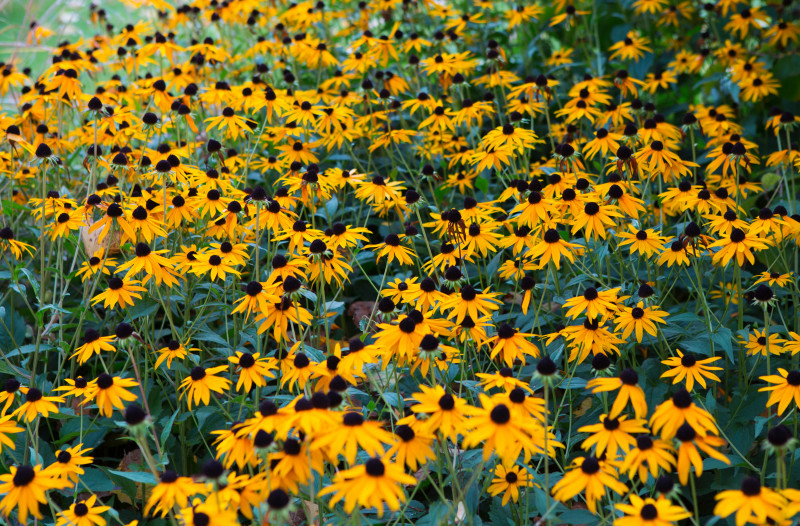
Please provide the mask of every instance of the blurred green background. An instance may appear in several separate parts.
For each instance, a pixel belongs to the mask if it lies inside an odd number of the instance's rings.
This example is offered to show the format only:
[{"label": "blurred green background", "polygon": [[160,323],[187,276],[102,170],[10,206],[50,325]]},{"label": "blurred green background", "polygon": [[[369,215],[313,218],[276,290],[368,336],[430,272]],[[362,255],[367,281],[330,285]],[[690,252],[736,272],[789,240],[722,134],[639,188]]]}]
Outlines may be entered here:
[{"label": "blurred green background", "polygon": [[[74,41],[81,37],[88,37],[104,31],[105,22],[100,27],[92,23],[90,6],[94,4],[108,13],[108,21],[117,26],[128,22],[125,16],[127,10],[121,3],[115,0],[0,0],[0,61],[7,61],[13,57],[17,60],[19,68],[30,67],[34,74],[38,74],[47,63],[50,50],[64,40]],[[30,26],[33,21],[55,33],[38,44],[27,42]]]}]

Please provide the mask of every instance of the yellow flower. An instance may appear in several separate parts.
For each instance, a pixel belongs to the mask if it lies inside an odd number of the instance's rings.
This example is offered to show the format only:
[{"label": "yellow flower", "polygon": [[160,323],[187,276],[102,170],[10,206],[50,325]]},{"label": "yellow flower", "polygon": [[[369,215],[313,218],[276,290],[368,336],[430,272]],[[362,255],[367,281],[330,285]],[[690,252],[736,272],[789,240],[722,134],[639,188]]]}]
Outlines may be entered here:
[{"label": "yellow flower", "polygon": [[210,402],[211,392],[222,393],[229,389],[231,382],[230,380],[216,376],[215,375],[220,372],[227,369],[228,365],[221,365],[216,367],[208,368],[197,366],[191,369],[190,376],[184,379],[179,386],[181,393],[181,397],[186,397],[187,404],[190,410],[193,403],[198,406],[201,402],[207,406]]},{"label": "yellow flower", "polygon": [[409,424],[417,418],[413,415],[427,415],[428,418],[424,421],[422,426],[426,433],[434,434],[440,431],[443,436],[455,441],[458,435],[463,433],[464,425],[466,416],[464,410],[467,406],[467,402],[463,399],[445,392],[441,385],[431,388],[424,385],[419,385],[421,392],[413,393],[413,397],[418,403],[410,407],[414,414],[398,421],[398,424]]},{"label": "yellow flower", "polygon": [[12,415],[5,416],[0,417],[0,452],[2,452],[2,448],[4,445],[12,449],[15,449],[14,441],[8,435],[19,433],[24,431],[24,428],[18,427],[12,420]]},{"label": "yellow flower", "polygon": [[41,466],[20,465],[10,467],[10,473],[0,475],[0,494],[4,494],[0,504],[0,509],[7,518],[13,509],[18,509],[18,521],[23,524],[27,524],[28,515],[31,514],[41,520],[40,504],[45,504],[47,500],[46,492],[52,489],[62,489],[70,486],[69,481],[58,480],[50,470],[42,470]]},{"label": "yellow flower", "polygon": [[760,379],[770,384],[774,384],[759,389],[760,392],[770,392],[769,398],[767,402],[767,408],[778,403],[778,415],[782,415],[794,400],[795,408],[800,407],[800,371],[795,370],[791,371],[782,368],[778,368],[778,375],[761,376]]},{"label": "yellow flower", "polygon": [[125,408],[124,407],[123,401],[134,401],[138,397],[125,389],[139,385],[135,380],[111,376],[112,375],[105,373],[101,373],[93,384],[91,389],[86,394],[86,396],[82,404],[86,404],[94,400],[99,408],[100,414],[108,417],[112,416],[114,407],[121,410]]},{"label": "yellow flower", "polygon": [[613,521],[614,526],[670,526],[681,520],[691,517],[691,513],[680,506],[674,505],[668,500],[664,498],[654,499],[649,497],[644,499],[632,492],[629,497],[630,504],[619,503],[614,506],[626,515]]},{"label": "yellow flower", "polygon": [[59,513],[56,522],[56,526],[104,526],[108,523],[104,520],[100,515],[111,508],[108,506],[95,506],[97,499],[97,495],[92,495],[85,500],[73,503],[69,508]]},{"label": "yellow flower", "polygon": [[355,461],[359,448],[371,456],[382,455],[386,444],[391,444],[393,440],[392,434],[384,430],[380,422],[365,420],[361,413],[351,411],[344,414],[341,423],[334,428],[330,428],[312,440],[311,451],[325,450],[329,458],[335,458],[340,454],[351,466]]},{"label": "yellow flower", "polygon": [[79,483],[80,475],[84,475],[85,471],[82,466],[90,464],[94,461],[93,457],[86,455],[86,453],[91,451],[91,448],[82,449],[84,444],[80,443],[75,446],[62,449],[55,454],[57,461],[48,468],[54,473],[54,476],[60,479],[67,479],[71,481],[75,484]]},{"label": "yellow flower", "polygon": [[488,489],[490,496],[496,496],[503,493],[502,504],[504,507],[510,499],[514,503],[518,502],[520,494],[520,488],[529,487],[533,487],[535,483],[529,478],[527,470],[523,467],[517,465],[505,466],[499,463],[494,472],[494,476]]},{"label": "yellow flower", "polygon": [[599,291],[593,287],[587,287],[583,295],[571,298],[564,303],[563,307],[568,308],[566,315],[574,319],[585,313],[590,319],[599,319],[604,320],[614,314],[617,309],[618,293],[621,288],[616,288],[603,291]]},{"label": "yellow flower", "polygon": [[726,265],[735,257],[736,265],[743,266],[746,258],[751,264],[755,264],[755,258],[753,254],[753,250],[763,250],[769,247],[768,242],[738,228],[733,228],[728,238],[719,240],[708,247],[711,248],[721,248],[713,254],[712,263]]},{"label": "yellow flower", "polygon": [[634,31],[629,31],[625,38],[609,47],[609,51],[614,51],[608,58],[613,61],[616,58],[620,58],[625,61],[633,60],[635,62],[643,58],[646,53],[652,53],[653,49],[647,46],[651,42],[648,38],[638,36]]},{"label": "yellow flower", "polygon": [[168,470],[160,474],[159,482],[152,490],[148,499],[144,510],[145,514],[149,514],[152,509],[156,515],[166,516],[176,505],[182,508],[187,506],[190,497],[204,490],[204,484],[194,482],[191,477],[179,477],[174,471]]},{"label": "yellow flower", "polygon": [[134,305],[134,299],[142,299],[139,293],[147,290],[146,288],[139,286],[139,280],[127,280],[114,276],[108,280],[108,288],[103,292],[93,297],[91,301],[93,306],[103,301],[103,307],[107,309],[117,307],[121,309]]},{"label": "yellow flower", "polygon": [[685,422],[677,428],[675,438],[679,441],[677,468],[681,484],[687,485],[691,470],[694,466],[696,477],[702,476],[704,469],[700,450],[710,457],[730,465],[729,459],[714,448],[724,446],[726,442],[718,437],[697,432],[689,423]]},{"label": "yellow flower", "polygon": [[618,480],[618,474],[611,462],[593,457],[577,457],[572,464],[572,469],[566,471],[563,477],[552,488],[552,493],[555,499],[565,503],[584,491],[588,508],[592,513],[596,512],[598,501],[605,496],[609,490],[621,495],[626,494],[628,490],[627,486]]},{"label": "yellow flower", "polygon": [[674,437],[682,424],[686,423],[700,433],[718,433],[715,421],[711,414],[694,404],[691,396],[686,389],[681,388],[668,400],[658,406],[650,419],[650,424],[654,433],[660,432],[662,439],[668,440]]},{"label": "yellow flower", "polygon": [[611,459],[617,458],[618,449],[625,456],[636,443],[632,433],[646,433],[645,420],[635,418],[630,420],[624,415],[612,418],[605,414],[599,416],[600,423],[581,427],[577,431],[593,434],[582,442],[582,448],[587,450],[595,446],[595,455],[601,458],[604,453]]},{"label": "yellow flower", "polygon": [[653,337],[657,337],[657,328],[656,323],[665,324],[664,318],[669,315],[667,312],[660,310],[658,306],[643,307],[643,302],[639,301],[636,307],[631,308],[623,307],[622,312],[618,314],[614,321],[618,329],[623,329],[622,339],[627,339],[631,334],[635,332],[637,342],[641,342],[643,337],[643,333],[646,332]]},{"label": "yellow flower", "polygon": [[736,513],[736,526],[743,526],[748,523],[757,524],[765,524],[771,522],[779,524],[789,517],[784,515],[784,510],[787,504],[786,498],[779,493],[762,486],[758,478],[753,476],[747,476],[742,481],[740,490],[727,490],[719,493],[714,497],[718,501],[714,509],[714,514],[724,518]]},{"label": "yellow flower", "polygon": [[216,127],[221,131],[225,131],[225,137],[235,140],[248,133],[253,133],[248,125],[251,121],[242,117],[235,115],[234,110],[229,107],[225,107],[220,116],[214,117],[210,117],[204,121],[208,123],[207,130],[209,131]]},{"label": "yellow flower", "polygon": [[707,386],[706,379],[713,380],[719,382],[720,378],[711,371],[723,371],[721,367],[710,366],[710,364],[721,359],[720,357],[714,357],[698,360],[690,353],[684,354],[680,350],[676,350],[678,356],[669,358],[660,362],[672,368],[662,374],[660,378],[673,378],[673,384],[676,384],[683,380],[686,380],[686,387],[687,391],[691,391],[696,380],[705,389]]},{"label": "yellow flower", "polygon": [[406,500],[402,485],[415,485],[417,480],[413,477],[404,473],[402,465],[389,462],[387,457],[382,458],[374,457],[362,464],[338,473],[330,486],[323,488],[319,495],[324,496],[335,492],[328,505],[332,506],[344,499],[344,511],[351,514],[356,506],[376,508],[379,517],[383,516],[385,504],[391,511],[397,511],[400,507],[400,503]]},{"label": "yellow flower", "polygon": [[771,333],[767,339],[767,330],[762,330],[754,329],[752,333],[748,334],[748,340],[740,339],[740,343],[744,345],[747,351],[748,356],[759,354],[766,357],[768,352],[773,355],[781,355],[784,351],[783,344],[787,342],[785,339],[779,337],[777,333]]},{"label": "yellow flower", "polygon": [[588,381],[586,385],[586,389],[591,389],[593,393],[613,391],[619,389],[615,400],[608,415],[613,418],[618,416],[630,401],[634,409],[634,414],[639,418],[646,416],[648,412],[644,392],[638,384],[638,374],[631,369],[624,369],[617,378],[596,378]]},{"label": "yellow flower", "polygon": [[38,389],[34,387],[27,388],[22,386],[20,389],[25,395],[25,402],[17,409],[12,414],[12,416],[17,416],[18,420],[23,418],[27,422],[32,422],[36,417],[40,415],[45,418],[51,413],[58,413],[58,408],[54,402],[64,403],[64,399],[60,397],[46,396]]},{"label": "yellow flower", "polygon": [[262,358],[259,353],[254,354],[238,351],[236,351],[234,356],[229,357],[228,361],[239,366],[239,378],[236,385],[237,390],[244,388],[244,392],[249,392],[253,386],[262,387],[266,385],[266,379],[276,377],[272,371],[277,365],[274,358]]},{"label": "yellow flower", "polygon": [[636,439],[636,447],[625,454],[620,469],[621,473],[627,472],[631,479],[636,473],[642,483],[646,483],[648,479],[648,473],[654,478],[658,477],[660,469],[670,473],[676,464],[673,447],[666,441],[654,438],[647,434],[641,434]]}]

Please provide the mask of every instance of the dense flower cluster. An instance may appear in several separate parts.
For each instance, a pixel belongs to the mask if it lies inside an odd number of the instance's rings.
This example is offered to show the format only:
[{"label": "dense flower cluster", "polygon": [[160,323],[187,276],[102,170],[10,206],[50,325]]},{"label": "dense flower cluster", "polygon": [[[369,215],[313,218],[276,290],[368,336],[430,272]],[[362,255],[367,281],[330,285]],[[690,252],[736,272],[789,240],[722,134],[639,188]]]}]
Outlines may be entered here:
[{"label": "dense flower cluster", "polygon": [[800,155],[797,145],[800,14],[790,0],[777,4],[731,0],[706,3],[666,0],[524,2],[408,0],[301,2],[123,0],[126,18],[91,4],[85,38],[62,41],[44,22],[30,24],[27,43],[52,50],[43,66],[14,52],[0,64],[0,192],[2,196],[0,377],[0,512],[11,521],[84,526],[160,521],[186,525],[377,523],[562,524],[666,525],[676,523],[795,524],[800,514],[800,454],[795,448],[800,407],[800,213],[797,190]]}]

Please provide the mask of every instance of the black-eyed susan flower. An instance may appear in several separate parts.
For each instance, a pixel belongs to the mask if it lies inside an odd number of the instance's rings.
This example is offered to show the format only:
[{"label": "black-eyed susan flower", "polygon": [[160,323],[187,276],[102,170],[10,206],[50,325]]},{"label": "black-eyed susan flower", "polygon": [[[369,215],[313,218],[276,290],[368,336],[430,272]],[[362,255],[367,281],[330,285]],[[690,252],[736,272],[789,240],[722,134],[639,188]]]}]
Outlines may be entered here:
[{"label": "black-eyed susan flower", "polygon": [[515,503],[519,500],[521,488],[534,487],[534,482],[529,476],[528,472],[524,467],[517,465],[508,465],[498,464],[494,471],[494,476],[488,489],[489,494],[494,497],[503,494],[501,503],[504,507],[510,500]]},{"label": "black-eyed susan flower", "polygon": [[602,458],[604,453],[611,459],[616,459],[618,450],[625,456],[635,445],[636,441],[633,434],[646,433],[645,420],[636,418],[628,420],[626,415],[612,418],[605,414],[599,416],[600,423],[579,427],[578,432],[592,433],[582,443],[582,449],[588,450],[594,447],[595,455]]},{"label": "black-eyed susan flower", "polygon": [[654,412],[650,419],[650,423],[653,433],[660,433],[662,439],[668,440],[674,437],[678,429],[682,424],[686,423],[699,433],[718,433],[715,421],[711,414],[696,405],[687,389],[681,388],[669,399],[659,405]]},{"label": "black-eyed susan flower", "polygon": [[418,421],[413,425],[404,424],[396,426],[394,432],[398,439],[388,450],[385,455],[389,458],[394,457],[398,465],[404,465],[415,471],[421,466],[426,464],[428,460],[435,460],[436,456],[432,448],[434,440],[434,435],[425,433],[422,429],[422,425]]},{"label": "black-eyed susan flower", "polygon": [[473,320],[480,319],[481,315],[489,315],[494,311],[499,309],[499,302],[496,298],[498,294],[489,292],[480,292],[470,285],[464,285],[459,292],[451,295],[447,300],[443,302],[441,307],[443,311],[448,311],[448,319],[456,317],[455,323],[460,324],[463,320],[465,316],[469,315]]},{"label": "black-eyed susan flower", "polygon": [[795,405],[795,408],[800,407],[800,371],[795,370],[789,371],[782,368],[778,368],[778,375],[773,375],[761,376],[760,379],[772,385],[760,388],[759,391],[770,393],[767,403],[768,408],[778,403],[778,415],[782,415],[793,401]]},{"label": "black-eyed susan flower", "polygon": [[765,283],[772,287],[778,286],[779,287],[785,287],[791,280],[793,273],[789,272],[783,274],[776,272],[765,271],[758,275],[758,278],[754,284]]},{"label": "black-eyed susan flower", "polygon": [[271,301],[273,303],[279,300],[278,296],[272,293],[273,287],[265,287],[266,282],[252,281],[245,286],[245,295],[235,301],[232,313],[245,313],[245,321],[247,321],[252,313],[263,314],[268,310],[268,306]]},{"label": "black-eyed susan flower", "polygon": [[[426,414],[428,418],[424,420],[422,426],[425,432],[432,434],[440,433],[454,442],[459,434],[463,434],[466,415],[464,410],[468,403],[463,399],[445,392],[441,385],[431,388],[424,385],[419,385],[420,391],[411,395],[418,402],[410,407],[414,414]],[[416,418],[412,415],[398,422],[398,424],[410,424]]]},{"label": "black-eyed susan flower", "polygon": [[154,365],[157,370],[165,361],[167,365],[167,369],[170,369],[173,360],[183,360],[188,356],[190,352],[198,352],[201,350],[197,348],[187,348],[188,343],[185,345],[177,340],[170,340],[167,345],[157,350],[158,356]]},{"label": "black-eyed susan flower", "polygon": [[[286,436],[292,428],[310,435],[317,435],[324,429],[331,429],[339,426],[342,417],[341,413],[331,411],[330,400],[325,393],[317,392],[309,399],[302,395],[297,396],[291,403],[279,410],[279,417],[269,414],[264,417],[260,407],[259,412],[262,416],[256,416],[264,422],[258,424],[259,428],[267,430],[277,420],[277,432],[279,436]],[[272,410],[268,405],[264,409]]]},{"label": "black-eyed susan flower", "polygon": [[2,390],[0,390],[0,401],[3,405],[2,411],[0,411],[0,414],[5,415],[10,407],[17,400],[17,394],[20,390],[21,383],[16,378],[9,378],[4,383]]},{"label": "black-eyed susan flower", "polygon": [[605,239],[607,235],[607,227],[614,226],[614,218],[623,217],[618,211],[616,206],[611,204],[599,204],[590,200],[574,219],[571,233],[574,234],[583,229],[586,237],[590,237],[594,239],[600,238]]},{"label": "black-eyed susan flower", "polygon": [[83,364],[92,356],[98,354],[103,351],[111,352],[115,352],[116,348],[110,343],[114,341],[114,336],[102,336],[96,329],[87,329],[84,334],[83,340],[83,344],[76,349],[71,358],[77,357],[79,364]]},{"label": "black-eyed susan flower", "polygon": [[753,251],[759,251],[769,248],[769,243],[765,240],[760,239],[750,232],[746,232],[738,228],[733,228],[728,237],[715,242],[710,245],[709,249],[720,248],[713,253],[712,262],[716,264],[726,265],[735,258],[735,261],[738,266],[744,266],[745,259],[752,264],[756,261]]},{"label": "black-eyed susan flower", "polygon": [[714,435],[698,433],[693,426],[685,422],[677,428],[675,436],[678,443],[677,468],[681,484],[687,485],[693,466],[697,477],[701,476],[704,469],[701,451],[710,457],[730,465],[730,461],[726,456],[715,449],[726,444],[724,440]]},{"label": "black-eyed susan flower", "polygon": [[600,460],[596,457],[577,457],[572,463],[569,470],[565,473],[563,478],[556,483],[551,490],[554,498],[562,502],[567,502],[585,490],[586,501],[588,509],[594,513],[597,508],[598,501],[607,495],[608,490],[622,495],[627,493],[627,486],[618,480],[618,474],[613,464],[606,460]]},{"label": "black-eyed susan flower", "polygon": [[233,109],[229,107],[225,107],[222,111],[221,115],[214,117],[210,117],[204,121],[207,123],[206,130],[211,130],[215,128],[225,132],[225,137],[231,139],[235,140],[242,136],[249,133],[253,133],[252,129],[248,126],[248,120],[243,117],[236,115]]},{"label": "black-eyed susan flower", "polygon": [[100,248],[90,258],[85,261],[77,271],[76,275],[81,276],[81,281],[84,282],[102,273],[108,276],[111,276],[111,269],[117,266],[117,260],[107,255],[104,249]]},{"label": "black-eyed susan flower", "polygon": [[254,448],[254,443],[250,436],[241,432],[243,425],[242,423],[235,423],[228,429],[223,429],[211,432],[217,437],[214,442],[216,450],[215,458],[218,460],[224,458],[224,464],[225,468],[230,469],[235,463],[239,470],[243,470],[250,466],[256,466],[259,461]]},{"label": "black-eyed susan flower", "polygon": [[510,367],[502,367],[495,373],[476,373],[476,377],[480,379],[481,386],[487,391],[494,388],[502,389],[507,393],[516,388],[524,389],[532,393],[532,391],[527,382],[525,382],[515,377]]},{"label": "black-eyed susan flower", "polygon": [[260,353],[251,354],[246,352],[236,351],[234,356],[229,357],[228,361],[238,366],[239,376],[236,386],[237,391],[243,388],[245,392],[249,392],[253,386],[262,387],[265,385],[268,378],[274,378],[275,374],[272,372],[277,366],[276,362],[274,358],[261,357]]},{"label": "black-eyed susan flower", "polygon": [[657,327],[656,323],[666,324],[665,318],[669,314],[656,306],[644,307],[644,303],[640,301],[635,307],[631,308],[627,307],[623,307],[614,320],[618,330],[622,329],[622,340],[626,339],[634,332],[637,342],[641,342],[644,332],[653,337],[657,337]]},{"label": "black-eyed susan flower", "polygon": [[621,240],[618,246],[628,246],[631,254],[638,254],[645,257],[652,257],[660,252],[666,240],[660,233],[652,229],[641,229],[637,230],[633,228],[628,232],[618,232],[617,235]]},{"label": "black-eyed susan flower", "polygon": [[566,315],[574,319],[586,313],[589,318],[605,320],[607,318],[612,316],[617,309],[617,305],[619,288],[600,291],[593,287],[588,287],[582,295],[573,297],[569,299],[564,303],[563,307],[568,308]]},{"label": "black-eyed susan flower", "polygon": [[102,302],[105,309],[116,308],[124,309],[130,306],[134,306],[134,299],[141,299],[141,293],[147,290],[140,286],[138,280],[129,280],[114,276],[107,281],[107,289],[92,298],[92,306]]},{"label": "black-eyed susan flower", "polygon": [[186,397],[187,406],[191,409],[192,404],[198,405],[202,402],[203,405],[209,405],[211,393],[223,393],[230,388],[231,381],[226,378],[215,376],[219,373],[227,369],[227,364],[214,367],[206,368],[199,366],[192,368],[189,376],[182,381],[179,387],[179,391],[181,391],[181,397]]},{"label": "black-eyed susan flower", "polygon": [[796,22],[790,21],[782,20],[779,22],[770,24],[764,33],[764,37],[768,39],[769,44],[774,46],[779,44],[779,45],[784,47],[788,45],[790,41],[796,43],[800,40],[800,27]]},{"label": "black-eyed susan flower", "polygon": [[56,526],[106,526],[106,520],[100,515],[112,508],[108,506],[97,505],[97,495],[91,495],[85,500],[79,501],[72,504],[66,509],[60,512],[56,520]]},{"label": "black-eyed susan flower", "polygon": [[64,403],[63,397],[49,396],[45,396],[39,388],[31,387],[21,387],[20,390],[25,396],[25,400],[22,405],[13,412],[11,416],[15,416],[20,420],[24,419],[27,422],[31,422],[37,418],[40,414],[44,419],[51,413],[58,413],[58,408],[54,403]]},{"label": "black-eyed susan flower", "polygon": [[0,508],[5,516],[9,516],[12,510],[17,509],[18,520],[22,523],[26,523],[29,514],[41,520],[40,504],[46,503],[46,494],[49,490],[69,487],[69,482],[56,479],[53,472],[49,469],[43,470],[41,466],[20,465],[10,467],[10,473],[0,475],[0,494],[4,494],[0,504]]},{"label": "black-eyed susan flower", "polygon": [[655,480],[661,470],[668,473],[672,471],[676,465],[676,459],[674,455],[674,449],[669,442],[653,437],[648,434],[641,434],[636,437],[636,446],[624,455],[620,468],[621,473],[627,472],[629,477],[633,478],[634,474],[638,475],[640,481],[645,484],[648,479],[648,472]]},{"label": "black-eyed susan flower", "polygon": [[311,450],[325,450],[330,458],[341,454],[349,464],[354,464],[359,447],[370,456],[383,455],[386,445],[393,443],[392,434],[382,428],[380,422],[365,420],[362,414],[355,412],[347,412],[343,416],[340,424],[335,428],[327,430],[325,434],[315,438],[312,442]]},{"label": "black-eyed susan flower", "polygon": [[734,14],[724,28],[727,31],[738,34],[740,38],[746,37],[750,29],[757,30],[767,27],[768,15],[756,7],[753,8],[746,8],[738,13]]},{"label": "black-eyed susan flower", "polygon": [[368,508],[376,508],[379,516],[383,517],[385,505],[392,511],[399,510],[401,502],[405,501],[405,494],[401,485],[413,485],[417,483],[413,477],[404,473],[402,465],[390,462],[387,457],[373,457],[362,464],[338,473],[334,479],[332,484],[321,491],[320,496],[334,494],[329,503],[332,506],[344,499],[344,508],[347,513],[351,513],[355,509],[356,505]]},{"label": "black-eyed susan flower", "polygon": [[82,404],[86,404],[92,401],[96,403],[101,414],[108,417],[112,416],[114,408],[122,410],[124,407],[123,401],[132,401],[137,399],[137,395],[129,392],[127,388],[135,387],[139,385],[135,380],[113,376],[107,373],[102,373],[97,378],[88,392]]},{"label": "black-eyed susan flower", "polygon": [[403,245],[399,237],[395,234],[390,234],[384,238],[384,244],[365,245],[365,249],[376,251],[377,253],[376,261],[380,261],[383,256],[387,258],[386,264],[389,264],[396,259],[399,264],[411,266],[414,264],[411,257],[414,253],[413,249]]},{"label": "black-eyed susan flower", "polygon": [[560,270],[562,257],[572,263],[575,261],[575,253],[580,246],[564,240],[559,232],[555,229],[549,228],[544,233],[540,241],[530,250],[529,255],[533,258],[539,258],[539,267],[543,268],[552,262],[556,269]]},{"label": "black-eyed susan flower", "polygon": [[304,390],[311,377],[314,372],[314,367],[316,364],[309,359],[308,355],[301,351],[298,351],[299,345],[295,344],[291,350],[290,354],[282,361],[282,371],[280,383],[281,387],[289,384],[289,390],[293,392],[296,386],[300,391]]},{"label": "black-eyed susan flower", "polygon": [[763,487],[757,476],[747,476],[742,480],[740,490],[726,490],[719,493],[715,496],[716,504],[714,510],[714,514],[724,518],[735,514],[736,526],[743,526],[748,523],[763,524],[770,522],[781,523],[788,517],[784,512],[787,505],[787,500],[783,495],[769,488]]},{"label": "black-eyed susan flower", "polygon": [[670,367],[670,369],[662,374],[660,378],[673,378],[673,385],[685,380],[687,392],[693,389],[695,381],[701,385],[704,389],[707,388],[706,380],[710,380],[719,382],[720,378],[713,371],[722,371],[723,368],[709,365],[721,359],[720,357],[711,357],[698,360],[692,353],[684,353],[676,349],[678,356],[669,358],[660,362]]},{"label": "black-eyed susan flower", "polygon": [[[520,414],[512,409],[505,396],[489,397],[480,393],[481,408],[466,407],[465,409],[471,418],[464,424],[465,429],[463,442],[466,447],[476,446],[483,443],[483,460],[488,460],[494,452],[502,462],[508,463],[519,457],[521,451],[525,453],[524,458],[529,459],[532,452],[544,451],[542,447],[533,437],[540,426],[537,421],[520,418]],[[560,444],[554,441],[547,446],[552,447],[560,446]]]},{"label": "black-eyed susan flower", "polygon": [[13,440],[9,435],[17,434],[24,431],[24,428],[19,427],[12,419],[12,415],[0,417],[0,451],[2,451],[2,447],[5,446],[11,449],[15,449],[15,444]]},{"label": "black-eyed susan flower", "polygon": [[8,227],[3,227],[0,231],[0,248],[4,251],[9,251],[18,259],[22,258],[23,252],[25,252],[32,256],[34,251],[34,247],[28,244],[15,239],[13,231]]},{"label": "black-eyed susan flower", "polygon": [[625,515],[614,520],[615,526],[667,526],[687,518],[691,517],[691,513],[680,506],[673,504],[667,499],[662,498],[656,499],[651,497],[643,498],[631,492],[629,499],[631,504],[623,503],[615,504],[615,508],[621,511]]},{"label": "black-eyed susan flower", "polygon": [[767,337],[768,330],[762,330],[754,329],[748,336],[748,340],[740,339],[740,343],[745,346],[748,356],[759,354],[766,357],[768,353],[772,355],[781,355],[784,351],[783,344],[787,341],[774,332]]},{"label": "black-eyed susan flower", "polygon": [[141,242],[135,246],[134,258],[117,267],[116,272],[120,273],[127,270],[126,278],[131,277],[144,270],[145,274],[141,284],[146,284],[152,277],[156,285],[160,285],[163,281],[168,287],[174,286],[179,280],[178,275],[173,270],[173,262],[161,254],[167,253],[167,249],[153,251],[147,243]]},{"label": "black-eyed susan flower", "polygon": [[314,473],[320,473],[323,469],[323,453],[319,451],[310,451],[308,440],[301,440],[291,437],[284,440],[281,450],[270,455],[270,460],[273,464],[272,472],[282,479],[282,483],[292,492],[297,492],[299,485],[308,483]]},{"label": "black-eyed susan flower", "polygon": [[609,417],[617,417],[627,405],[629,401],[634,409],[634,413],[638,419],[646,416],[648,412],[644,392],[638,384],[639,378],[637,373],[631,369],[625,369],[615,378],[596,378],[588,381],[586,385],[587,389],[591,389],[593,393],[604,392],[610,392],[619,389],[613,404],[609,412]]},{"label": "black-eyed susan flower", "polygon": [[525,355],[529,355],[537,358],[540,354],[540,350],[529,339],[534,335],[519,332],[508,324],[504,323],[498,326],[497,334],[485,341],[492,346],[490,356],[493,360],[499,355],[508,367],[512,367],[516,360],[525,361]]},{"label": "black-eyed susan flower", "polygon": [[191,497],[196,494],[204,491],[204,485],[196,482],[190,477],[181,477],[175,472],[171,470],[166,470],[159,475],[159,482],[153,488],[149,496],[144,511],[148,515],[151,511],[155,515],[166,516],[176,505],[182,508],[187,506]]},{"label": "black-eyed susan flower", "polygon": [[94,458],[88,455],[92,448],[83,448],[83,442],[71,447],[63,448],[55,453],[56,462],[49,467],[56,478],[68,480],[75,484],[79,482],[80,478],[85,472],[84,466],[94,463]]},{"label": "black-eyed susan flower", "polygon": [[75,210],[70,212],[62,212],[55,217],[55,222],[50,230],[50,238],[53,240],[70,235],[71,232],[77,230],[82,227],[84,218],[82,210]]},{"label": "black-eyed susan flower", "polygon": [[235,508],[227,501],[216,498],[193,498],[191,506],[180,509],[180,523],[186,525],[190,524],[195,525],[197,524],[209,526],[235,526],[237,523],[237,516]]},{"label": "black-eyed susan flower", "polygon": [[192,272],[197,275],[208,274],[212,280],[220,279],[224,281],[229,273],[234,276],[239,276],[242,274],[234,268],[231,264],[225,262],[219,255],[213,254],[199,254],[196,260],[192,266]]},{"label": "black-eyed susan flower", "polygon": [[291,321],[296,327],[307,326],[311,324],[313,317],[309,311],[291,299],[284,296],[278,302],[268,305],[267,311],[256,318],[256,322],[259,323],[258,332],[260,334],[272,328],[273,337],[279,342],[289,337],[289,322]]}]

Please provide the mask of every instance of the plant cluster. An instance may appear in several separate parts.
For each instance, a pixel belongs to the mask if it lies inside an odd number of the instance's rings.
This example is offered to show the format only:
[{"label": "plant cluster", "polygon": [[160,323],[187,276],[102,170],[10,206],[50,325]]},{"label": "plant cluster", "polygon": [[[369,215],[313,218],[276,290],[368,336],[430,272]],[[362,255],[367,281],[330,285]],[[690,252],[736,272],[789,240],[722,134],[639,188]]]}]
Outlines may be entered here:
[{"label": "plant cluster", "polygon": [[800,13],[794,4],[733,0],[699,3],[677,0],[472,1],[396,0],[362,1],[122,0],[122,10],[90,4],[85,36],[63,42],[45,20],[29,24],[27,45],[48,50],[45,63],[15,47],[3,55],[0,79],[0,258],[0,512],[10,523],[78,526],[292,524],[613,524],[621,526],[684,524],[797,524],[800,517],[800,465],[796,443],[800,397],[800,224],[797,131],[800,90]]}]

